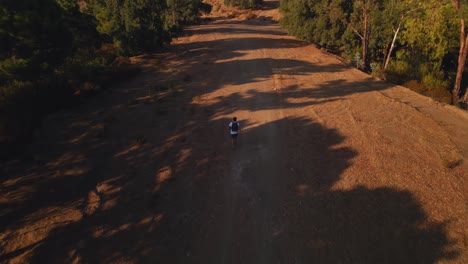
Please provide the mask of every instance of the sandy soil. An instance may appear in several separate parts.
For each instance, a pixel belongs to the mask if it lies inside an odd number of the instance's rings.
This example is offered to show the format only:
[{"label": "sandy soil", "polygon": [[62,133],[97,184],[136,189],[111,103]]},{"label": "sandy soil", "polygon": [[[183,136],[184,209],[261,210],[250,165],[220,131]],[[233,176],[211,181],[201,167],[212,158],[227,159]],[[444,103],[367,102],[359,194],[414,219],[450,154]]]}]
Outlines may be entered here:
[{"label": "sandy soil", "polygon": [[[468,115],[449,106],[442,105],[402,87],[374,79],[307,44],[295,39],[259,13],[257,18],[249,20],[219,16],[207,24],[192,27],[169,48],[160,53],[133,58],[133,62],[142,65],[144,72],[133,80],[116,86],[89,100],[80,107],[55,114],[46,119],[34,142],[20,159],[1,164],[0,217],[0,262],[9,263],[467,263]],[[231,149],[227,126],[233,115],[238,117],[242,129],[237,149]],[[271,8],[262,11],[272,12],[275,2],[268,2]]]}]

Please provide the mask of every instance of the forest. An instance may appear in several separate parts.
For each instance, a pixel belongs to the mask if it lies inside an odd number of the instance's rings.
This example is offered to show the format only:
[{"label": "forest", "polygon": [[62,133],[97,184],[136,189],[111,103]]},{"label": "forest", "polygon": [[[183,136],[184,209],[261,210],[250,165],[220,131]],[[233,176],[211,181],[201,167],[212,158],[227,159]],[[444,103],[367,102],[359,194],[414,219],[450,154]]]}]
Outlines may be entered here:
[{"label": "forest", "polygon": [[210,11],[211,6],[198,0],[28,0],[5,0],[0,2],[0,145],[2,154],[9,153],[8,148],[29,139],[42,116],[58,109],[75,105],[79,98],[95,93],[111,83],[135,74],[139,70],[130,65],[128,56],[156,50],[166,44],[181,31],[184,25],[195,23],[199,20],[200,13]]},{"label": "forest", "polygon": [[468,1],[464,0],[336,0],[281,0],[281,9],[285,15],[281,23],[292,35],[317,45],[327,51],[337,54],[356,67],[377,77],[402,85],[443,102],[458,105],[468,102],[468,95],[466,91],[467,79],[464,75],[466,59],[468,52],[467,26],[464,21],[467,17]]}]

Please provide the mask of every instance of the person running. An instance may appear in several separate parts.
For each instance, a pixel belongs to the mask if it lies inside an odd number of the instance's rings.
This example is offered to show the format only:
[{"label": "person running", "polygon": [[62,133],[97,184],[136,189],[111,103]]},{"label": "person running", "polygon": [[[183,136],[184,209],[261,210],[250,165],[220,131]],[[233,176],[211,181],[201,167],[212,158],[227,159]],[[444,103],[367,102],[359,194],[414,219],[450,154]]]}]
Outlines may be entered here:
[{"label": "person running", "polygon": [[237,123],[237,118],[235,117],[234,116],[232,120],[229,124],[229,127],[230,133],[232,140],[232,146],[233,148],[236,146],[237,142],[237,137],[240,130],[240,126],[238,121]]}]

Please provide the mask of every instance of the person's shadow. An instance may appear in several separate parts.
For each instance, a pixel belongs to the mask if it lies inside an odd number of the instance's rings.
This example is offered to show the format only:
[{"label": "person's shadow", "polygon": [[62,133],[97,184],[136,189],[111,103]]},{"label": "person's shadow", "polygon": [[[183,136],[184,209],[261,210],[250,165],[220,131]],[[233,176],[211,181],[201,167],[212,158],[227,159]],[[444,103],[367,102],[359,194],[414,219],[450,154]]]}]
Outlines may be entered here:
[{"label": "person's shadow", "polygon": [[[245,130],[239,137],[239,148],[234,157],[234,167],[239,167],[234,179],[225,185],[229,186],[236,185],[241,189],[232,191],[230,187],[224,189],[225,193],[231,190],[232,208],[227,218],[233,219],[230,227],[220,227],[220,232],[230,239],[227,245],[214,246],[217,252],[224,252],[214,259],[230,263],[330,263],[435,263],[440,260],[456,258],[460,253],[452,248],[455,242],[448,239],[446,232],[447,223],[435,222],[429,219],[421,205],[411,192],[387,187],[372,189],[361,186],[348,190],[335,190],[330,187],[340,180],[344,170],[349,167],[351,160],[359,154],[352,149],[345,147],[336,148],[345,138],[338,132],[304,118],[286,118]],[[276,137],[268,138],[272,130],[286,137],[279,143],[275,143]],[[204,260],[201,254],[199,261]]]},{"label": "person's shadow", "polygon": [[[297,108],[332,100],[336,97],[365,91],[369,88],[358,89],[342,80],[323,84],[319,89],[299,90],[292,86],[280,92],[249,92],[247,96],[239,94],[228,95],[213,105],[193,105],[193,97],[187,95],[171,104],[169,98],[160,98],[157,108],[151,104],[132,107],[133,111],[117,112],[122,107],[112,107],[117,114],[128,114],[127,121],[109,125],[111,133],[131,128],[142,133],[137,138],[143,146],[131,151],[111,141],[100,140],[102,144],[95,144],[96,135],[79,144],[72,143],[81,133],[74,127],[63,128],[78,134],[62,141],[67,142],[62,151],[73,154],[73,150],[83,148],[86,155],[72,156],[65,160],[59,156],[46,162],[63,161],[53,168],[58,172],[70,170],[72,174],[55,173],[46,165],[37,165],[33,170],[36,176],[9,186],[12,195],[22,188],[32,190],[30,194],[3,205],[1,215],[2,231],[19,229],[17,225],[36,224],[30,216],[48,208],[64,208],[87,201],[101,183],[116,191],[102,194],[99,208],[93,213],[51,229],[41,240],[7,252],[0,252],[0,263],[28,253],[30,263],[113,263],[120,262],[143,263],[420,263],[436,263],[441,260],[457,258],[460,253],[455,250],[446,230],[447,223],[431,220],[411,191],[385,187],[374,189],[356,187],[345,190],[333,189],[358,153],[354,150],[340,145],[346,138],[338,132],[306,118],[285,118],[262,124],[249,125],[241,120],[242,128],[236,151],[231,150],[227,132],[228,121],[216,118],[237,111],[254,112],[262,110]],[[218,62],[212,51],[196,50],[185,55],[187,72],[205,71],[211,67],[221,68],[221,72],[235,72],[242,67],[250,69],[257,65],[283,65],[284,73],[293,70],[302,74],[323,70],[321,66],[299,60],[281,59],[257,59],[242,61],[241,65],[234,61]],[[273,71],[251,71],[239,81],[236,74],[223,81],[217,78],[193,80],[191,87],[208,87],[204,92],[208,93],[227,84],[238,85],[272,77]],[[238,46],[252,48],[248,45],[238,45],[242,40],[215,41],[214,53],[227,54],[229,58],[239,56]],[[265,41],[258,48],[298,47],[297,41]],[[160,110],[187,112],[178,119],[162,116],[150,106]],[[105,160],[87,170],[75,170],[93,163],[93,156]],[[163,135],[159,127],[165,124],[175,129]],[[286,99],[320,99],[302,104]],[[327,67],[335,72],[345,69],[342,64]],[[206,64],[200,65],[198,55],[206,54]],[[387,89],[388,84],[378,84],[373,90]],[[209,44],[189,44],[181,50]],[[151,121],[155,124],[149,130],[144,121]],[[122,96],[121,106],[127,104],[128,97]],[[92,124],[82,130],[92,129]]]},{"label": "person's shadow", "polygon": [[[359,153],[347,147],[337,147],[345,138],[336,131],[304,118],[286,118],[256,126],[250,126],[244,121],[236,152],[231,150],[224,134],[220,135],[219,131],[226,131],[226,120],[209,121],[185,127],[188,136],[169,152],[146,150],[120,157],[120,162],[130,161],[159,171],[164,167],[173,166],[172,180],[160,179],[151,185],[154,170],[144,171],[134,177],[112,183],[121,191],[112,195],[113,206],[97,212],[79,221],[56,228],[35,245],[0,256],[0,261],[7,261],[29,250],[31,255],[30,263],[70,263],[77,259],[85,263],[113,263],[123,260],[136,263],[370,263],[435,263],[444,259],[454,259],[460,254],[452,248],[454,242],[447,239],[446,224],[430,220],[421,205],[409,191],[386,188],[371,189],[363,187],[346,190],[334,190],[330,187],[338,181],[345,170]],[[276,136],[269,137],[272,132],[298,139],[275,143]],[[196,126],[210,126],[202,138],[197,133]],[[216,155],[216,145],[223,145],[225,141],[226,150]],[[205,162],[207,151],[213,151],[210,162]],[[189,154],[180,159],[181,151]],[[201,140],[203,144],[190,144]]]}]

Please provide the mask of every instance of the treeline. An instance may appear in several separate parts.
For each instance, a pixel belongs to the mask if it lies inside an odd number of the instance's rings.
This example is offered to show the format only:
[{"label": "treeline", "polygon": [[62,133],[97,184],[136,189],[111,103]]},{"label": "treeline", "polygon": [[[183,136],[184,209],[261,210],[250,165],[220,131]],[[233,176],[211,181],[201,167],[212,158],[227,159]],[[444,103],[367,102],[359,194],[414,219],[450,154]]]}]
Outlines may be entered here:
[{"label": "treeline", "polygon": [[357,67],[374,75],[396,83],[405,85],[419,92],[448,103],[468,102],[467,81],[463,77],[468,49],[467,26],[464,19],[468,17],[468,3],[464,0],[306,0],[281,0],[281,9],[284,14],[281,24],[293,35],[318,45],[334,53],[338,54]]},{"label": "treeline", "polygon": [[1,0],[0,5],[0,148],[4,154],[7,147],[30,137],[34,127],[43,115],[59,108],[73,104],[78,94],[89,93],[98,90],[111,82],[132,74],[136,71],[122,55],[126,56],[154,50],[171,41],[171,38],[179,33],[184,25],[197,22],[200,12],[209,12],[211,7],[199,0],[15,0]]}]

